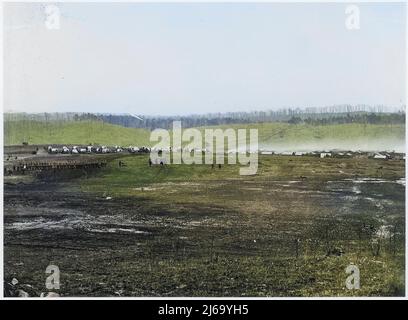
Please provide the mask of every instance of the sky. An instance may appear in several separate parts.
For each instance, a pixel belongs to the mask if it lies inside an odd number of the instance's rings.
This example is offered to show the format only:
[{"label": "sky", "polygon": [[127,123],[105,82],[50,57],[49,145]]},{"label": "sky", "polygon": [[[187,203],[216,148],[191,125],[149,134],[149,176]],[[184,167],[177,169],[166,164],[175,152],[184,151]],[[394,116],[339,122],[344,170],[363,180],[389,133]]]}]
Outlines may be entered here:
[{"label": "sky", "polygon": [[405,103],[406,10],[404,3],[366,3],[358,5],[360,13],[360,29],[350,30],[345,27],[347,4],[341,3],[251,3],[160,3],[61,3],[57,5],[60,13],[59,29],[47,29],[46,3],[6,3],[4,9],[4,110],[16,112],[73,112],[128,113],[144,115],[166,115],[263,110],[274,110],[291,107],[319,107],[340,104],[362,104],[398,107]]}]

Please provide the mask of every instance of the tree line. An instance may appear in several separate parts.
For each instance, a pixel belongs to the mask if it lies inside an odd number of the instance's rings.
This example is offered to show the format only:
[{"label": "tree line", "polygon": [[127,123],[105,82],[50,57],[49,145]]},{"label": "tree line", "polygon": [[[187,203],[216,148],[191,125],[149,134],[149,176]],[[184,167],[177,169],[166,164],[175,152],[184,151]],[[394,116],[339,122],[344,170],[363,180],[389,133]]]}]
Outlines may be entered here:
[{"label": "tree line", "polygon": [[162,128],[167,129],[172,128],[173,121],[182,121],[184,127],[192,127],[235,124],[260,123],[265,122],[283,122],[293,124],[299,124],[303,123],[313,125],[339,124],[350,123],[385,124],[405,124],[405,107],[391,109],[380,106],[373,106],[359,105],[355,106],[347,105],[337,105],[328,107],[316,108],[289,108],[277,110],[256,111],[246,112],[212,113],[195,115],[175,116],[151,116],[124,114],[90,113],[38,113],[34,114],[22,113],[8,113],[4,114],[4,121],[22,120],[47,121],[101,121],[126,127],[151,129]]}]

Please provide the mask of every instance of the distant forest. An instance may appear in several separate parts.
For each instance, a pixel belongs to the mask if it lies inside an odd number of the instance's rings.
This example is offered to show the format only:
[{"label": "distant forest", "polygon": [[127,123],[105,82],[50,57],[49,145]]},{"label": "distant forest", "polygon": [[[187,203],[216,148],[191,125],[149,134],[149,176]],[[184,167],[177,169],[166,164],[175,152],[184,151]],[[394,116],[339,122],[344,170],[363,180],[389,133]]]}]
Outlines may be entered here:
[{"label": "distant forest", "polygon": [[168,129],[172,127],[173,121],[178,120],[182,122],[183,127],[194,127],[218,125],[238,124],[270,122],[284,122],[292,124],[300,124],[321,125],[350,123],[383,124],[405,124],[405,106],[392,112],[388,111],[384,106],[375,106],[375,107],[363,105],[356,106],[346,105],[319,108],[293,109],[283,109],[275,111],[264,111],[221,113],[215,113],[198,115],[176,116],[150,116],[126,114],[107,114],[85,113],[38,113],[34,114],[22,113],[8,113],[4,114],[5,121],[22,120],[51,121],[81,121],[88,120],[101,121],[126,127],[150,129],[163,128]]}]

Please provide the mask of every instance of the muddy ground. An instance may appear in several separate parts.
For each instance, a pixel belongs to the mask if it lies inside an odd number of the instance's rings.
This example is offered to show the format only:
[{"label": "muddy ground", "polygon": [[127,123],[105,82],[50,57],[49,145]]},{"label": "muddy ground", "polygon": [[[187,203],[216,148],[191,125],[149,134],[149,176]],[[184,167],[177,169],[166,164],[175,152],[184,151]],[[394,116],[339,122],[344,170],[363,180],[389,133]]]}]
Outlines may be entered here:
[{"label": "muddy ground", "polygon": [[[4,188],[4,258],[6,283],[18,278],[18,287],[33,297],[47,291],[45,284],[47,266],[53,264],[59,266],[61,287],[57,292],[64,296],[346,296],[353,295],[396,296],[404,294],[405,185],[403,161],[390,163],[383,161],[381,177],[360,175],[322,178],[292,176],[276,179],[271,175],[258,179],[199,179],[195,181],[163,181],[132,189],[132,193],[119,196],[87,191],[80,187],[82,178],[50,180],[36,178],[6,181]],[[344,270],[351,263],[358,264],[362,277],[360,290],[348,290],[345,285],[346,274]],[[95,175],[105,176],[109,173],[106,168]],[[90,180],[95,173],[90,173],[85,177]]]}]

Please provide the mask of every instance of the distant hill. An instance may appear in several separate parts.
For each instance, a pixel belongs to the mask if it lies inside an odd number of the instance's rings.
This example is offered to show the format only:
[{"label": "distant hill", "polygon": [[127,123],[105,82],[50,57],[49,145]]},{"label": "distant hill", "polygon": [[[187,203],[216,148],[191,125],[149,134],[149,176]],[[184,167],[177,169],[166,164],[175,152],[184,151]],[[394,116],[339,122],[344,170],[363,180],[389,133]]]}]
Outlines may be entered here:
[{"label": "distant hill", "polygon": [[297,124],[279,123],[253,123],[251,124],[240,124],[230,125],[201,127],[202,132],[206,128],[236,128],[234,129],[244,128],[249,129],[254,128],[258,129],[258,134],[259,148],[281,151],[303,151],[340,149],[345,150],[365,150],[370,151],[381,150],[398,151],[402,152],[405,148],[405,124],[364,124],[356,123],[324,125]]},{"label": "distant hill", "polygon": [[[290,151],[294,150],[298,151],[339,149],[356,150],[394,150],[403,151],[405,144],[405,124],[364,124],[358,123],[336,124],[308,124],[304,123],[296,124],[277,122],[269,122],[265,123],[233,124],[214,126],[197,127],[202,131],[206,128],[236,128],[257,128],[259,136],[259,148]],[[98,144],[127,146],[132,145],[153,145],[149,142],[150,130],[135,128],[129,128],[104,122],[99,120],[40,121],[34,120],[23,120],[5,120],[4,125],[4,145],[13,145],[25,142],[32,144]],[[188,127],[182,123],[183,129]]]},{"label": "distant hill", "polygon": [[118,145],[128,146],[131,145],[145,145],[149,140],[150,134],[148,130],[136,128],[128,128],[99,121],[54,121],[18,120],[6,120],[4,123],[4,145],[10,145],[21,144],[26,141],[30,144],[87,144],[91,143],[95,144]]}]

